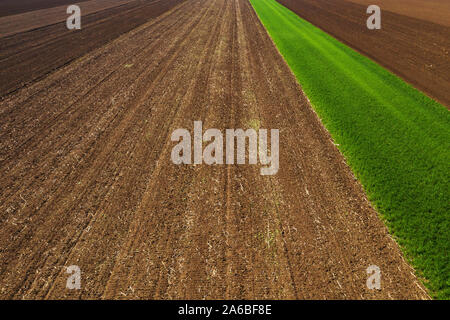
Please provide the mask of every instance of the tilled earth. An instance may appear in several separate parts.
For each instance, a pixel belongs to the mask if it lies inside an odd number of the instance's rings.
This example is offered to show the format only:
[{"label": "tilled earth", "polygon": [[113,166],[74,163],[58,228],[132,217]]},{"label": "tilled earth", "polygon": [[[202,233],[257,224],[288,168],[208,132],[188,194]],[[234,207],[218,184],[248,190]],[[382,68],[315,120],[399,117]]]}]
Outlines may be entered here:
[{"label": "tilled earth", "polygon": [[[48,26],[60,23],[65,26],[66,20],[69,16],[67,13],[68,5],[62,5],[60,6],[38,10],[34,10],[24,13],[0,17],[0,37],[4,38],[12,36],[16,34],[28,32],[38,29],[44,28]],[[113,8],[118,11],[125,10],[129,7],[129,3],[136,4],[136,0],[117,0],[113,1],[109,0],[89,0],[76,4],[79,6],[82,18],[86,18],[87,16],[94,15],[99,12]],[[66,28],[65,33],[69,36],[73,36],[74,32],[81,32],[78,30],[69,30]],[[82,25],[84,28],[84,23]]]},{"label": "tilled earth", "polygon": [[383,12],[385,10],[392,12],[422,20],[426,20],[430,22],[439,24],[450,27],[450,2],[446,0],[397,0],[393,1],[389,0],[348,0],[348,1],[367,6],[374,4],[379,6]]},{"label": "tilled earth", "polygon": [[[267,34],[247,0],[187,0],[160,16],[58,70],[47,77],[6,97],[0,105],[0,298],[75,298],[164,299],[187,298],[295,299],[430,298],[368,201],[364,193]],[[248,128],[254,126],[280,130],[280,171],[274,176],[260,176],[259,165],[174,165],[170,158],[172,146],[171,133],[178,128],[192,129],[195,120],[203,120],[203,128]],[[65,266],[78,265],[81,270],[81,290],[67,290]],[[376,264],[381,270],[381,290],[368,290],[366,268]]]},{"label": "tilled earth", "polygon": [[[381,30],[369,30],[366,25],[366,21],[369,16],[366,12],[367,6],[353,2],[363,3],[369,1],[363,0],[277,0],[277,1],[307,20],[343,42],[369,57],[390,70],[423,92],[450,108],[450,55],[450,24],[441,23],[443,14],[448,19],[448,0],[431,0],[436,3],[442,2],[431,11],[431,5],[418,4],[416,0],[400,1],[389,1],[388,5],[386,0],[374,0],[369,4],[379,4],[382,11],[381,16]],[[426,20],[423,16],[423,9],[428,9]],[[406,6],[404,10],[400,9],[402,4]],[[396,13],[402,11],[409,15]]]},{"label": "tilled earth", "polygon": [[[44,13],[28,12],[13,17],[9,16],[0,19],[0,97],[18,90],[35,81],[43,78],[55,70],[60,68],[87,53],[104,45],[122,35],[158,16],[172,8],[184,0],[133,0],[126,3],[120,2],[115,4],[121,4],[111,8],[111,3],[105,2],[105,9],[100,11],[99,3],[93,4],[85,2],[80,6],[82,10],[81,25],[81,30],[68,30],[66,26],[66,20],[54,24],[55,20],[66,19],[69,15],[57,8],[42,9]],[[26,29],[35,23],[37,28],[7,36],[3,35],[1,31],[10,26],[11,18],[16,28],[21,25]],[[89,12],[93,7],[97,7],[97,12]],[[30,21],[37,14],[39,19]],[[37,3],[45,6],[47,2]],[[63,6],[65,0],[59,0]],[[48,5],[53,2],[49,1]]]}]

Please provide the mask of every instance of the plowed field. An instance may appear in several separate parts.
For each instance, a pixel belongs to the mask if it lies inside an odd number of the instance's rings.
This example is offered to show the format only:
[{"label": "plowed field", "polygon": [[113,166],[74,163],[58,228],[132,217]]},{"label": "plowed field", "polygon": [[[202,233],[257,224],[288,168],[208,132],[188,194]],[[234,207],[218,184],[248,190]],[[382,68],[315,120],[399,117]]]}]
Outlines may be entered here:
[{"label": "plowed field", "polygon": [[[276,0],[308,21],[400,76],[406,81],[433,98],[450,108],[450,60],[449,56],[450,44],[450,22],[448,9],[448,1],[441,0],[425,1],[397,1],[335,0]],[[365,22],[369,16],[366,12],[368,2],[379,5],[381,9],[381,30],[368,30]]]},{"label": "plowed field", "polygon": [[[427,293],[366,198],[365,194],[317,116],[247,0],[187,0],[152,20],[55,71],[46,77],[5,97],[0,104],[0,298],[173,298],[241,298],[245,299],[378,298],[429,298]],[[259,165],[174,165],[169,157],[173,146],[170,135],[177,128],[192,129],[196,120],[203,121],[203,128],[248,128],[252,126],[280,129],[280,169],[275,176],[260,176]],[[82,272],[81,290],[67,290],[65,267],[78,264]],[[366,269],[371,265],[378,265],[382,272],[382,290],[368,290]]]},{"label": "plowed field", "polygon": [[184,0],[151,0],[117,1],[114,6],[110,1],[101,1],[97,2],[85,1],[80,5],[82,17],[81,22],[81,30],[67,30],[66,23],[67,15],[63,6],[63,0],[60,7],[43,9],[0,18],[0,97],[17,90],[37,80],[41,79],[57,69],[69,63],[87,53],[102,46],[172,8]]}]

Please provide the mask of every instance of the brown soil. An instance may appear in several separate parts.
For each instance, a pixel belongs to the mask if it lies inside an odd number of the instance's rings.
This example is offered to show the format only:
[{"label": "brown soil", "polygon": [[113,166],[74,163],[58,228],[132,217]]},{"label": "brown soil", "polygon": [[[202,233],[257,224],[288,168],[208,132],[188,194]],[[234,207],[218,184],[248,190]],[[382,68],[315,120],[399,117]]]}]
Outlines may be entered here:
[{"label": "brown soil", "polygon": [[18,14],[31,11],[55,7],[63,5],[68,5],[73,4],[77,1],[71,0],[2,0],[0,3],[0,17]]},{"label": "brown soil", "polygon": [[[12,15],[4,17],[0,17],[0,38],[35,29],[41,28],[50,25],[65,21],[69,16],[66,11],[68,7],[67,5],[57,7],[32,11],[15,15]],[[76,3],[80,8],[82,19],[87,16],[100,11],[111,8],[120,6],[135,0],[118,0],[111,2],[111,0],[97,0],[95,1],[87,1]],[[82,27],[84,27],[83,23],[82,23]]]},{"label": "brown soil", "polygon": [[[450,108],[450,27],[443,25],[402,15],[388,11],[382,10],[382,23],[381,30],[368,30],[366,24],[367,16],[366,12],[367,6],[358,4],[344,0],[276,0],[313,24],[389,69],[431,97]],[[412,8],[413,3],[409,3]]]},{"label": "brown soil", "polygon": [[396,1],[388,0],[349,0],[349,1],[367,6],[372,5],[379,5],[382,11],[386,10],[403,15],[447,26],[450,26],[450,1],[446,0],[394,0]]},{"label": "brown soil", "polygon": [[[9,96],[0,103],[0,298],[113,298],[124,299],[225,298],[318,299],[429,298],[374,210],[370,206],[361,188],[314,112],[289,69],[277,51],[247,0],[187,0],[166,13],[59,70],[42,80]],[[280,171],[275,176],[261,176],[257,165],[179,166],[171,162],[171,133],[178,128],[192,129],[194,120],[203,120],[203,128],[247,128],[259,120],[260,128],[280,128]],[[382,269],[382,289],[373,291],[366,288],[366,267],[375,264]],[[82,290],[67,290],[65,266],[78,265],[82,273]]]},{"label": "brown soil", "polygon": [[[158,0],[148,1],[137,0],[82,17],[82,30],[67,30],[65,21],[6,37],[0,38],[0,97],[17,90],[34,81],[42,78],[58,68],[91,51],[104,45],[115,38],[160,15],[184,0]],[[19,21],[15,23],[20,26]],[[28,15],[24,14],[22,18]]]}]

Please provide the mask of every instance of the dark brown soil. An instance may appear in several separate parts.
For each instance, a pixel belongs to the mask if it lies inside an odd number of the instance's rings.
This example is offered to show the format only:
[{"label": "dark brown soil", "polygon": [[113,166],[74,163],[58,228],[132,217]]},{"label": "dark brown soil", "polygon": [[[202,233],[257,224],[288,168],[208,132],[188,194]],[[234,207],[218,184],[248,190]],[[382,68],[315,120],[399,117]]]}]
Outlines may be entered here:
[{"label": "dark brown soil", "polygon": [[[450,27],[440,24],[418,19],[384,10],[382,10],[382,30],[368,30],[366,24],[367,16],[366,12],[367,6],[358,4],[344,0],[276,0],[300,16],[362,53],[389,69],[431,97],[450,107]],[[410,12],[414,11],[410,2]]]},{"label": "dark brown soil", "polygon": [[45,76],[54,70],[59,68],[90,51],[100,47],[121,35],[160,15],[184,0],[165,0],[143,1],[139,0],[82,17],[82,30],[67,30],[65,21],[11,36],[0,38],[0,97],[12,92],[32,82]]},{"label": "dark brown soil", "polygon": [[404,15],[423,20],[426,20],[430,22],[444,25],[450,27],[450,1],[446,0],[394,0],[396,1],[388,0],[350,0],[348,1],[368,6],[371,5],[378,5],[382,11],[387,10],[402,15]]},{"label": "dark brown soil", "polygon": [[[67,12],[68,5],[63,5],[51,8],[36,10],[16,15],[12,15],[4,17],[0,17],[0,38],[10,37],[16,34],[28,32],[37,29],[43,28],[47,26],[65,22],[69,16]],[[97,0],[93,1],[86,1],[78,4],[81,12],[81,27],[84,27],[83,18],[101,11],[122,6],[127,9],[127,4],[131,2],[135,2],[135,0],[117,0],[113,1],[109,0]]]},{"label": "dark brown soil", "polygon": [[83,1],[84,0],[77,0],[79,1],[73,0],[0,0],[0,17],[5,16],[11,15],[18,14],[31,11],[55,7],[63,5],[68,5]]},{"label": "dark brown soil", "polygon": [[[0,297],[19,299],[107,298],[124,299],[213,299],[425,299],[429,297],[384,225],[368,202],[363,191],[310,106],[308,101],[247,0],[187,0],[158,17],[60,69],[43,79],[6,97],[0,105]],[[261,128],[280,129],[280,170],[276,176],[260,176],[260,165],[174,165],[169,157],[172,149],[171,133],[178,128],[192,129],[195,120],[203,120],[203,128],[248,128],[257,122]],[[81,290],[67,290],[65,267],[78,264],[82,271]],[[381,290],[368,290],[366,269],[371,265],[379,266],[382,273]]]}]

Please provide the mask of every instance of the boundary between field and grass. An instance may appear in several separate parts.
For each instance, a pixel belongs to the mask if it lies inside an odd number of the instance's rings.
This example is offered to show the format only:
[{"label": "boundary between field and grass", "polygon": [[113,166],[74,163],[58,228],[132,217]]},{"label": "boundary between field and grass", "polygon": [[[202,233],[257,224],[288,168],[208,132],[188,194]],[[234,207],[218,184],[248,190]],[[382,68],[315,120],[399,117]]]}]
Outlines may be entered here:
[{"label": "boundary between field and grass", "polygon": [[300,17],[274,0],[250,0],[251,4],[280,52],[298,80],[316,112],[338,146],[352,170],[363,186],[372,204],[381,215],[404,252],[435,298],[450,299],[450,191],[448,186],[450,179],[450,116],[447,108],[422,93],[373,61],[350,48]]}]

